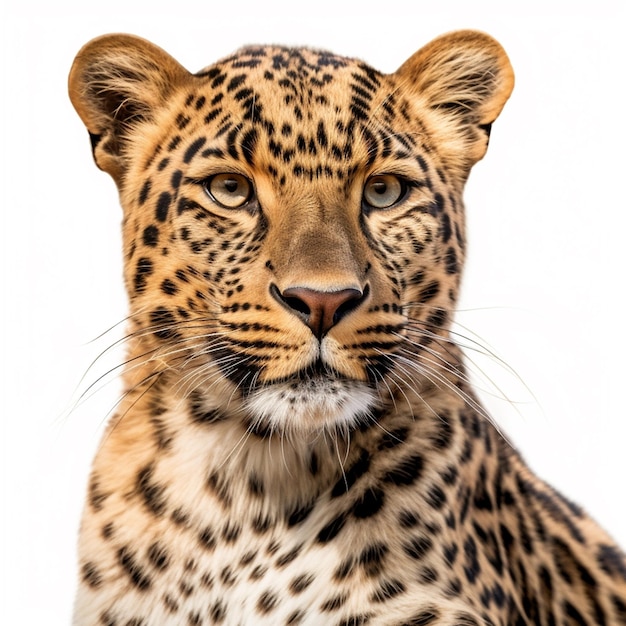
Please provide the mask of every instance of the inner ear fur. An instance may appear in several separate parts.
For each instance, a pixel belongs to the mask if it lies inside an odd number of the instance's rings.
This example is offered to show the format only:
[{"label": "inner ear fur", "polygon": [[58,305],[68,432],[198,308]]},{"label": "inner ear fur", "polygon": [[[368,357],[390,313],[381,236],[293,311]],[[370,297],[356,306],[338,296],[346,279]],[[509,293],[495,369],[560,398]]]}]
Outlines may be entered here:
[{"label": "inner ear fur", "polygon": [[100,168],[106,171],[120,184],[125,170],[124,149],[124,139],[136,124],[151,119],[156,109],[163,105],[174,88],[190,78],[190,74],[176,61],[162,49],[139,37],[121,34],[101,36],[87,43],[76,56],[69,75],[69,93],[72,103],[90,134],[95,162]]},{"label": "inner ear fur", "polygon": [[412,55],[396,72],[405,93],[418,105],[420,112],[426,111],[425,120],[436,139],[437,146],[442,146],[450,163],[457,166],[466,174],[474,163],[483,157],[486,151],[491,125],[499,115],[513,88],[514,74],[508,56],[500,44],[491,37],[478,31],[465,30],[450,33],[437,38]]}]

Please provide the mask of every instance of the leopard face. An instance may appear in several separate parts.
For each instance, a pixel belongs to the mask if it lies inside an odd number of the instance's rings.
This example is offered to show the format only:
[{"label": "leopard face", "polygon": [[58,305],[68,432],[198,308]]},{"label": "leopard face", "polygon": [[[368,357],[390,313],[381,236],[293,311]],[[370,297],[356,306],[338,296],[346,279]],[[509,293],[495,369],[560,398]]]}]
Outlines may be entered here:
[{"label": "leopard face", "polygon": [[71,98],[90,131],[96,162],[116,179],[124,208],[125,279],[131,305],[131,334],[136,361],[131,385],[147,384],[175,370],[180,393],[200,420],[240,419],[253,431],[291,431],[348,430],[375,417],[378,407],[407,383],[416,388],[437,382],[446,363],[447,329],[457,295],[464,254],[462,189],[470,167],[486,150],[489,128],[512,89],[512,73],[504,52],[492,39],[477,33],[461,32],[437,40],[415,55],[394,74],[385,76],[359,61],[308,49],[248,47],[193,76],[157,47],[137,38],[114,36],[98,39],[79,54],[70,81]]}]

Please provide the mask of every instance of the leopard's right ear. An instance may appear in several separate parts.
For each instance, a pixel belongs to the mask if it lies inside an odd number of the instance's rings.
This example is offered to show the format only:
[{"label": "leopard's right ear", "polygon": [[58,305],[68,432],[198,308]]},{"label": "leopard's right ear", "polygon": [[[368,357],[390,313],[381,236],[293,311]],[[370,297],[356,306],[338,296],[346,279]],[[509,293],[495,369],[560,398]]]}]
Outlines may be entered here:
[{"label": "leopard's right ear", "polygon": [[191,79],[191,74],[162,49],[139,37],[121,34],[100,36],[86,44],[77,54],[69,75],[69,93],[71,101],[90,134],[94,158],[98,167],[109,173],[120,187],[126,168],[125,141],[136,126],[152,118],[156,109],[161,106],[176,87]]}]

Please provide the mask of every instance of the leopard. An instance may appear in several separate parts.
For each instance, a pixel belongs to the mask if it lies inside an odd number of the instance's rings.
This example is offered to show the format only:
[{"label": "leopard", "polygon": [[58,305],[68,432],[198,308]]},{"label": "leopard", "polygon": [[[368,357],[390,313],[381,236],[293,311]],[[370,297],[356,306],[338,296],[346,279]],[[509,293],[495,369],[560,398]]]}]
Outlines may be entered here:
[{"label": "leopard", "polygon": [[480,401],[454,323],[467,247],[463,195],[471,169],[486,153],[492,126],[512,92],[515,74],[502,44],[478,30],[445,33],[419,49],[393,73],[380,72],[361,60],[310,47],[249,45],[193,74],[147,39],[125,34],[106,34],[87,43],[76,56],[69,75],[69,97],[88,132],[95,164],[115,180],[122,208],[123,274],[129,303],[121,393],[92,462],[78,540],[77,587],[73,617],[74,626],[246,625],[415,626],[626,625],[626,557],[611,537],[576,504],[535,475]]}]

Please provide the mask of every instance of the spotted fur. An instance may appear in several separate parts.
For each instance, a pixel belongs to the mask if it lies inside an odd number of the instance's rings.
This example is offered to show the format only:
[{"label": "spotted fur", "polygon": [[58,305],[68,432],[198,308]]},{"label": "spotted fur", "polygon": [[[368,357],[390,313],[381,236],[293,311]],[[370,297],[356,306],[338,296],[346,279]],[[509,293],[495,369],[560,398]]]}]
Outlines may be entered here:
[{"label": "spotted fur", "polygon": [[160,49],[142,39],[123,35],[104,36],[89,43],[78,54],[70,76],[70,97],[89,132],[97,165],[114,177],[122,202],[125,274],[131,309],[123,395],[94,460],[80,536],[80,580],[74,619],[76,625],[124,626],[238,624],[358,626],[614,625],[626,624],[626,563],[620,550],[580,509],[535,477],[488,419],[469,386],[462,359],[450,330],[465,252],[462,191],[470,169],[486,152],[490,129],[513,88],[513,72],[500,45],[482,33],[463,31],[440,37],[416,53],[394,73],[386,76],[359,61],[316,50],[251,46],[193,75]]}]

